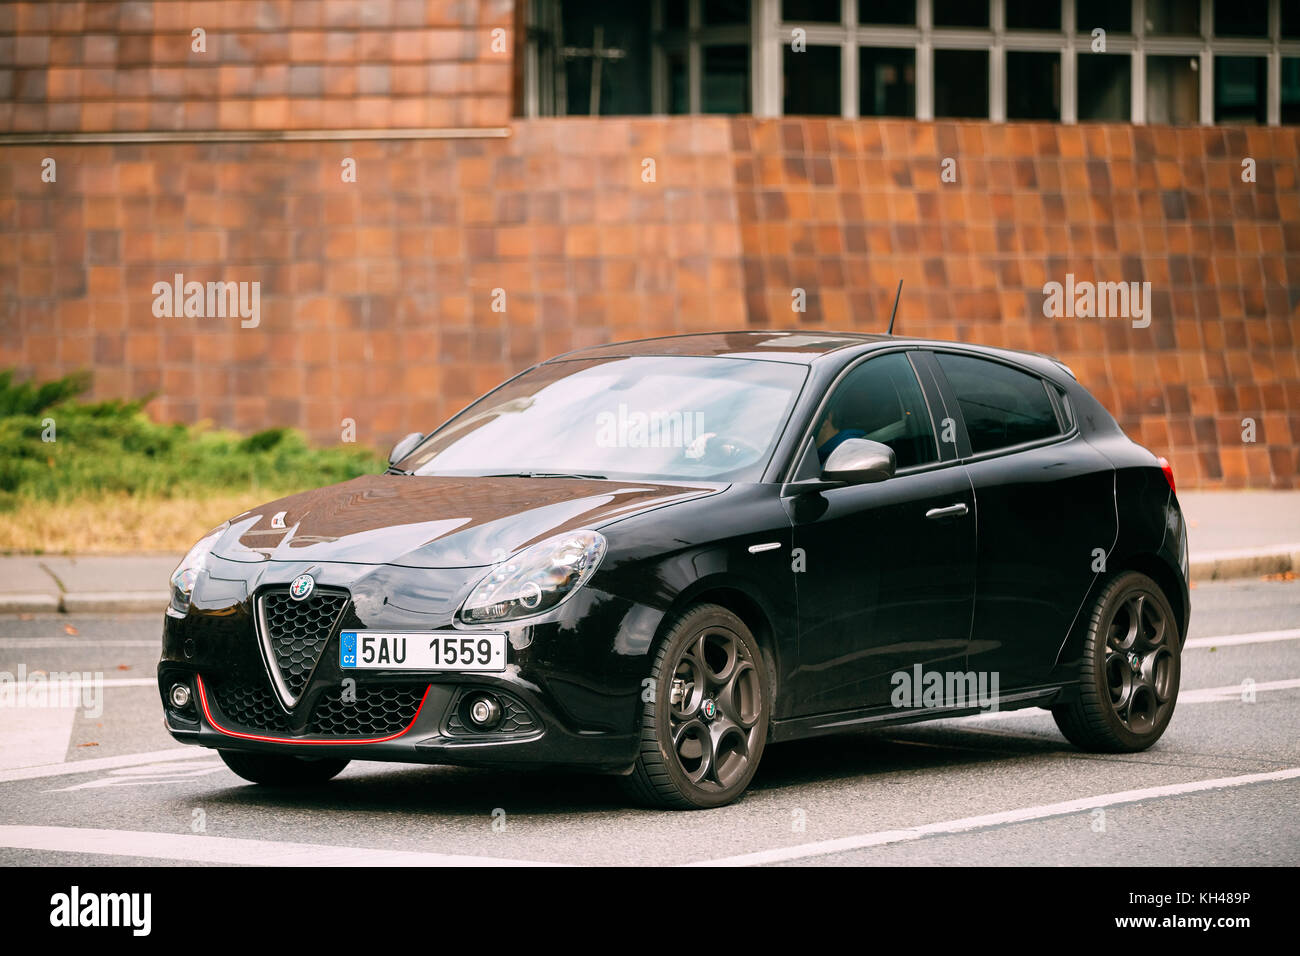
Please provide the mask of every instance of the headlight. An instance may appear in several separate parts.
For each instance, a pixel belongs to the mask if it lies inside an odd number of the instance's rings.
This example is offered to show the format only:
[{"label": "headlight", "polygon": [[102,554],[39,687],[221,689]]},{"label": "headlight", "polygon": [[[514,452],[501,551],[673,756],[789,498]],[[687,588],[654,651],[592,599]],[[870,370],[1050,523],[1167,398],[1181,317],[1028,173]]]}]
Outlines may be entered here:
[{"label": "headlight", "polygon": [[171,608],[182,613],[187,611],[192,593],[200,570],[204,568],[204,562],[216,541],[229,526],[229,522],[225,522],[199,540],[190,550],[177,567],[170,578],[171,592]]},{"label": "headlight", "polygon": [[460,610],[460,619],[466,623],[502,622],[539,614],[556,607],[587,581],[594,572],[606,549],[606,539],[596,531],[580,530],[554,536],[525,549],[493,568],[475,587]]}]

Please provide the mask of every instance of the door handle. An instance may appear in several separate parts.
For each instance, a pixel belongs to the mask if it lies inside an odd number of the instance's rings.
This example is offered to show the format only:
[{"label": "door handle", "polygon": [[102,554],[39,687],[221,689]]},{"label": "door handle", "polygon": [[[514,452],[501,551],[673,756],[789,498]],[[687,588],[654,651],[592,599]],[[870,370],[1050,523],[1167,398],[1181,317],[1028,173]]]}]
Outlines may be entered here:
[{"label": "door handle", "polygon": [[948,517],[954,517],[963,516],[967,514],[969,510],[965,503],[958,503],[950,506],[930,509],[926,513],[927,519],[938,519]]}]

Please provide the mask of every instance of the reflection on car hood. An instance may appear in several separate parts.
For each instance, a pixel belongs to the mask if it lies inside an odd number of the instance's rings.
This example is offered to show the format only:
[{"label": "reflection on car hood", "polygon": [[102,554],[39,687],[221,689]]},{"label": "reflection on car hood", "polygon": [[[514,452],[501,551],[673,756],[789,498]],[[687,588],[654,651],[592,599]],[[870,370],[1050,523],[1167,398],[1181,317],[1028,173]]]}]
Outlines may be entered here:
[{"label": "reflection on car hood", "polygon": [[212,550],[217,556],[236,561],[320,561],[436,568],[479,567],[497,562],[519,549],[551,535],[580,528],[597,528],[611,521],[666,504],[715,493],[726,487],[720,484],[668,484],[568,478],[444,477],[373,475],[279,499],[235,517]]}]

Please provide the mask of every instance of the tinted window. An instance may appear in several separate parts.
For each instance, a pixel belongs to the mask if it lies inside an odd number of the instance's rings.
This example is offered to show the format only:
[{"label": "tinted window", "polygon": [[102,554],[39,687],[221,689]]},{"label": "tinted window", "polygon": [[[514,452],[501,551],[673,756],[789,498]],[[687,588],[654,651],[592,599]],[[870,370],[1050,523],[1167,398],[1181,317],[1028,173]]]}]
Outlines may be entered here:
[{"label": "tinted window", "polygon": [[1054,436],[1060,432],[1053,406],[1041,379],[998,363],[954,354],[938,353],[936,358],[956,394],[965,421],[973,452],[977,454],[995,449]]},{"label": "tinted window", "polygon": [[935,461],[938,457],[934,433],[924,397],[910,363],[903,353],[891,353],[867,361],[853,370],[836,388],[818,425],[814,438],[822,464],[837,445],[849,438],[863,438],[886,444],[894,450],[898,469]]}]

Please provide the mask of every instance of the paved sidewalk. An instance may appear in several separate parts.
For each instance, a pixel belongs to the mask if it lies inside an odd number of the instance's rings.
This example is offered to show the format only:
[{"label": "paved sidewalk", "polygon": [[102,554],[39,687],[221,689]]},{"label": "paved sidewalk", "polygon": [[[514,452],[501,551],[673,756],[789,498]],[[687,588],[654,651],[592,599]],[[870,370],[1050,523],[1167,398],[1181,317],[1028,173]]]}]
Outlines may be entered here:
[{"label": "paved sidewalk", "polygon": [[74,612],[111,613],[163,611],[169,600],[168,579],[183,555],[142,556],[0,556],[0,613],[51,612]]},{"label": "paved sidewalk", "polygon": [[[168,579],[182,554],[130,556],[0,556],[0,613],[79,612],[97,613],[162,611],[168,600]],[[1187,491],[1179,496],[1188,521],[1193,580],[1254,576],[1292,571],[1300,574],[1300,491],[1202,492]]]}]

